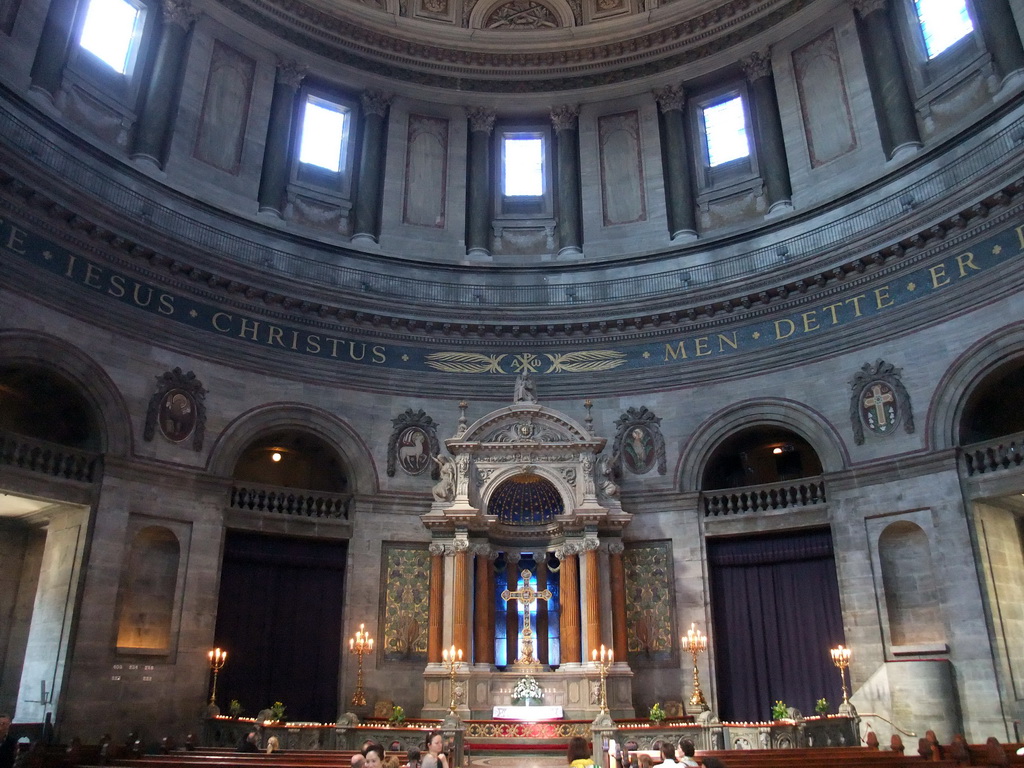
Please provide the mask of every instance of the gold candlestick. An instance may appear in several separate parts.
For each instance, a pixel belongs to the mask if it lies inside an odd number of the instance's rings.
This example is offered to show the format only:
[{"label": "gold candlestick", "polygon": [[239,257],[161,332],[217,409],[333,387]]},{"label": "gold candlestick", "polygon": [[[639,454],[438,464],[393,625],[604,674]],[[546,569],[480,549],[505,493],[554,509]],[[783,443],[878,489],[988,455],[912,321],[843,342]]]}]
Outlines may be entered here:
[{"label": "gold candlestick", "polygon": [[852,650],[842,645],[839,645],[835,648],[830,649],[831,657],[834,665],[839,669],[841,680],[843,699],[842,704],[844,708],[849,706],[848,693],[846,682],[845,670],[849,665],[852,654]]},{"label": "gold candlestick", "polygon": [[210,700],[209,705],[215,705],[216,693],[218,676],[219,672],[223,667],[226,661],[227,653],[218,647],[209,651],[208,656],[210,667],[213,672],[213,676]]},{"label": "gold candlestick", "polygon": [[699,707],[701,712],[709,709],[699,683],[698,656],[707,650],[707,636],[695,627],[695,623],[691,623],[691,627],[681,639],[681,646],[683,650],[691,653],[692,657],[693,693],[689,700],[691,707]]},{"label": "gold candlestick", "polygon": [[357,680],[357,685],[351,701],[352,706],[357,707],[366,706],[366,700],[363,687],[363,655],[372,651],[374,641],[365,630],[365,624],[361,623],[359,629],[350,640],[350,652],[356,654],[358,659]]},{"label": "gold candlestick", "polygon": [[442,653],[444,665],[448,668],[450,683],[450,700],[449,715],[456,715],[456,699],[455,676],[457,671],[461,666],[463,654],[462,650],[453,645],[448,649],[443,649]]},{"label": "gold candlestick", "polygon": [[603,643],[600,647],[600,654],[596,648],[592,652],[592,659],[594,663],[598,665],[600,676],[600,710],[601,714],[608,714],[609,710],[607,705],[606,684],[606,677],[609,669],[613,662],[613,653],[612,649],[607,649]]}]

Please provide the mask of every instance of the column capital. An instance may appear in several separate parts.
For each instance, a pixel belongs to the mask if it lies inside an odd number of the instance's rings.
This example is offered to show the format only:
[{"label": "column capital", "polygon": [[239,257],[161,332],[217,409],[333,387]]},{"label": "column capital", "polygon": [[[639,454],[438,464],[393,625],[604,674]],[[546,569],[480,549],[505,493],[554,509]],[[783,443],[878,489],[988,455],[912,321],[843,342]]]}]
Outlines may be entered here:
[{"label": "column capital", "polygon": [[753,82],[764,77],[768,77],[772,75],[772,71],[771,54],[769,49],[764,49],[755,52],[740,60],[739,64],[749,82]]},{"label": "column capital", "polygon": [[187,31],[197,19],[199,14],[197,10],[192,6],[191,0],[163,0],[162,5],[163,22],[177,25]]},{"label": "column capital", "polygon": [[440,557],[444,556],[446,549],[446,545],[441,542],[432,542],[428,548],[430,554],[435,557]]},{"label": "column capital", "polygon": [[385,116],[390,105],[394,97],[393,94],[383,92],[375,90],[369,90],[362,93],[360,97],[362,108],[365,114],[371,115]]},{"label": "column capital", "polygon": [[673,110],[682,111],[685,105],[686,95],[685,89],[680,85],[668,86],[652,91],[662,113],[666,113]]},{"label": "column capital", "polygon": [[556,131],[567,130],[576,130],[578,123],[578,118],[580,109],[579,105],[561,105],[550,109],[550,115],[553,127]]},{"label": "column capital", "polygon": [[596,535],[584,539],[581,544],[583,552],[597,551],[602,544]]},{"label": "column capital", "polygon": [[298,89],[307,74],[308,68],[304,65],[300,65],[296,61],[282,59],[278,61],[276,75],[276,82],[289,86],[294,89]]},{"label": "column capital", "polygon": [[556,557],[560,560],[564,560],[569,556],[577,555],[584,551],[584,544],[582,540],[565,541],[561,546],[555,549]]},{"label": "column capital", "polygon": [[620,539],[611,539],[607,544],[609,554],[614,555],[621,555],[625,549],[623,541]]},{"label": "column capital", "polygon": [[496,114],[493,110],[483,107],[470,107],[466,109],[466,114],[469,121],[471,132],[484,132],[488,134],[492,132],[496,118]]},{"label": "column capital", "polygon": [[861,17],[864,18],[877,11],[886,9],[887,4],[887,0],[849,0],[849,3],[854,10],[858,12]]}]

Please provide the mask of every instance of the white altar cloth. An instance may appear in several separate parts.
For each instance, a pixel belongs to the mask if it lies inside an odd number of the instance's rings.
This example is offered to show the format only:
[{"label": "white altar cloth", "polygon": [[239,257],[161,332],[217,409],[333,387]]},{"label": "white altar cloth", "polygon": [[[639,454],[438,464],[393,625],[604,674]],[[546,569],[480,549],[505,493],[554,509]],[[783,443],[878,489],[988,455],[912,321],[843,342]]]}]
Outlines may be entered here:
[{"label": "white altar cloth", "polygon": [[517,720],[530,722],[563,719],[563,708],[559,706],[497,706],[493,707],[492,719]]}]

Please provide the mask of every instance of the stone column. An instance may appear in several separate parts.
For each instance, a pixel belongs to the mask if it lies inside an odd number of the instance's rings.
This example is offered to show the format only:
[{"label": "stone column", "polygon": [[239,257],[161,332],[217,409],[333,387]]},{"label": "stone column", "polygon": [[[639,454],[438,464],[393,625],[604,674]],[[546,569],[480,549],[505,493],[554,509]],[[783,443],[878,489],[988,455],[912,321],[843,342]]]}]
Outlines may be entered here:
[{"label": "stone column", "polygon": [[585,615],[587,658],[589,659],[591,651],[601,646],[601,629],[600,588],[597,551],[599,547],[599,540],[595,537],[584,540],[584,562],[583,567],[586,585],[585,606]]},{"label": "stone column", "polygon": [[440,664],[442,660],[443,636],[444,582],[444,567],[445,547],[439,543],[432,543],[429,549],[431,555],[430,588],[430,598],[428,622],[428,640],[427,659],[428,663]]},{"label": "stone column", "polygon": [[[549,645],[548,641],[549,625],[548,600],[538,599],[537,616],[535,635],[536,658],[544,665],[549,664]],[[545,552],[541,552],[536,556],[537,568],[537,592],[543,592],[547,587],[548,576]]]},{"label": "stone column", "polygon": [[457,538],[453,543],[454,553],[454,584],[452,598],[453,618],[452,616],[453,643],[458,651],[460,648],[463,652],[463,658],[468,661],[472,658],[472,652],[470,629],[470,599],[471,595],[469,573],[469,541]]},{"label": "stone column", "polygon": [[493,664],[495,660],[494,648],[495,604],[494,553],[487,544],[481,544],[475,550],[476,580],[474,622],[474,664]]},{"label": "stone column", "polygon": [[131,154],[132,159],[145,159],[162,168],[166,162],[175,118],[177,114],[189,32],[198,14],[191,6],[189,0],[162,0],[162,26],[152,73],[146,84],[143,105],[135,131]]},{"label": "stone column", "polygon": [[697,238],[696,219],[690,153],[687,144],[684,120],[685,92],[681,86],[670,86],[654,92],[662,117],[663,134],[662,139],[662,152],[664,161],[666,197],[671,240]]},{"label": "stone column", "polygon": [[740,62],[742,69],[751,85],[760,170],[764,183],[770,213],[775,210],[792,208],[792,191],[783,133],[772,69],[770,51],[766,50],[751,55]]},{"label": "stone column", "polygon": [[577,544],[566,544],[559,555],[561,562],[561,624],[560,629],[561,639],[562,663],[581,663],[580,617],[579,570],[577,555],[579,549]]},{"label": "stone column", "polygon": [[60,86],[63,72],[67,62],[71,43],[78,0],[51,0],[30,74],[31,87],[47,95],[52,100]]},{"label": "stone column", "polygon": [[271,212],[282,217],[289,169],[293,117],[297,93],[306,72],[306,68],[289,61],[278,64],[269,120],[258,196],[259,212]]},{"label": "stone column", "polygon": [[491,155],[490,140],[495,120],[495,112],[485,108],[472,108],[467,110],[469,125],[469,169],[467,191],[467,255],[489,257],[490,250]]},{"label": "stone column", "polygon": [[614,540],[609,543],[609,575],[611,596],[613,648],[615,659],[622,662],[627,661],[626,603],[625,582],[623,556],[624,546],[621,540]]},{"label": "stone column", "polygon": [[889,158],[915,150],[921,146],[915,111],[900,58],[899,50],[886,0],[850,0],[859,17],[858,32],[884,150]]},{"label": "stone column", "polygon": [[557,148],[557,161],[558,209],[557,228],[559,248],[558,256],[573,256],[582,254],[580,179],[580,166],[578,144],[578,124],[579,106],[563,105],[552,109],[550,114],[556,136]]},{"label": "stone column", "polygon": [[379,235],[379,216],[383,175],[383,152],[385,144],[385,119],[393,96],[367,90],[361,97],[363,124],[359,176],[354,210],[353,241],[367,241],[376,242]]},{"label": "stone column", "polygon": [[[507,609],[506,618],[506,658],[507,664],[511,664],[519,657],[518,635],[519,631],[518,614],[518,600],[509,600],[506,604]],[[506,582],[508,591],[514,591],[518,589],[519,569],[519,555],[515,553],[506,551]]]},{"label": "stone column", "polygon": [[1007,0],[974,0],[973,4],[977,13],[979,30],[992,57],[997,72],[1004,82],[1013,75],[1024,71],[1024,47],[1018,32],[1012,10]]}]

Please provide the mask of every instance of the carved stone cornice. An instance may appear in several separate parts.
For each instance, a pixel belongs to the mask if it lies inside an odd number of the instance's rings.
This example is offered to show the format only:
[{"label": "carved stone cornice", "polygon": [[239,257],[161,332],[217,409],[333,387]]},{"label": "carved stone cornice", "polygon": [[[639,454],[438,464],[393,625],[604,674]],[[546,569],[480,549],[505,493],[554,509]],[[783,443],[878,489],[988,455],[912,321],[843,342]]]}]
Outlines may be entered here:
[{"label": "carved stone cornice", "polygon": [[658,89],[653,92],[661,112],[664,113],[674,110],[681,110],[685,107],[686,94],[685,89],[680,85],[668,86]]},{"label": "carved stone cornice", "polygon": [[465,109],[471,132],[483,132],[490,134],[493,130],[496,118],[496,114],[494,110],[482,107],[474,107]]},{"label": "carved stone cornice", "polygon": [[[729,0],[694,16],[660,27],[650,25],[639,35],[634,28],[614,40],[594,35],[574,48],[555,50],[507,49],[487,51],[472,45],[469,34],[462,49],[455,42],[440,46],[402,35],[371,21],[321,10],[300,0],[220,0],[226,8],[274,34],[281,35],[283,24],[293,41],[349,67],[371,71],[374,75],[425,85],[471,92],[508,93],[559,91],[626,82],[672,68],[683,67],[756,36],[810,4],[810,0]],[[630,65],[622,65],[623,56],[628,54]]]},{"label": "carved stone cornice", "polygon": [[768,49],[755,52],[740,60],[740,65],[748,81],[752,83],[757,80],[772,75],[772,70],[771,55]]},{"label": "carved stone cornice", "polygon": [[369,90],[360,95],[360,99],[361,105],[364,113],[368,115],[374,115],[382,117],[386,115],[394,96],[391,94],[373,90]]},{"label": "carved stone cornice", "polygon": [[553,127],[556,131],[569,130],[576,130],[578,125],[579,112],[580,108],[579,105],[560,105],[551,109],[550,114]]}]

